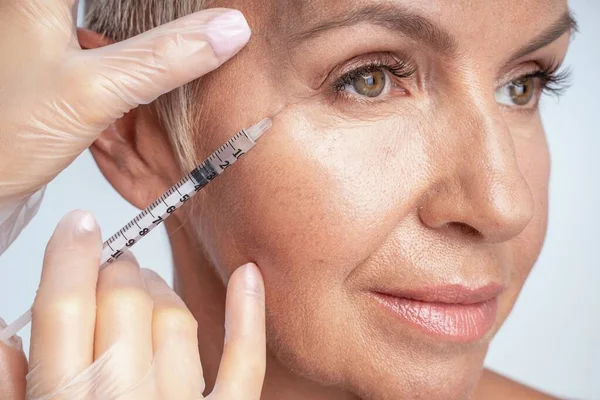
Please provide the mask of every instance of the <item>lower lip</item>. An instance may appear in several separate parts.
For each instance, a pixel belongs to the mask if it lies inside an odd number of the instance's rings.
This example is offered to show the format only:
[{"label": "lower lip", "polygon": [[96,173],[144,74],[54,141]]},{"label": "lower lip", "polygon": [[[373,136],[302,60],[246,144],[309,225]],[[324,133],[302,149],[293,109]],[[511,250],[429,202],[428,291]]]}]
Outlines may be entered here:
[{"label": "lower lip", "polygon": [[446,340],[458,342],[469,342],[476,341],[484,337],[491,329],[495,322],[497,310],[497,302],[495,298],[485,302],[473,304],[456,304],[424,302],[406,298],[401,298],[379,293],[374,294],[379,303],[402,320],[433,336]]}]

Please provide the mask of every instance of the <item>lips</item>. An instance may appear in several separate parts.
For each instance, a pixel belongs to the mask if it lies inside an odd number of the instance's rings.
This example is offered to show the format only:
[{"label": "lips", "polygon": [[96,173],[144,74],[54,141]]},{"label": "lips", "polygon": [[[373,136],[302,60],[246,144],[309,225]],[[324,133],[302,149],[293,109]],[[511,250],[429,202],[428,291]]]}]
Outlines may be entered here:
[{"label": "lips", "polygon": [[389,290],[373,292],[375,298],[384,309],[389,312],[401,322],[440,339],[461,342],[469,342],[478,340],[484,337],[493,326],[496,319],[497,307],[497,298],[504,288],[500,285],[491,284],[473,289],[458,285],[448,285],[415,290]]}]

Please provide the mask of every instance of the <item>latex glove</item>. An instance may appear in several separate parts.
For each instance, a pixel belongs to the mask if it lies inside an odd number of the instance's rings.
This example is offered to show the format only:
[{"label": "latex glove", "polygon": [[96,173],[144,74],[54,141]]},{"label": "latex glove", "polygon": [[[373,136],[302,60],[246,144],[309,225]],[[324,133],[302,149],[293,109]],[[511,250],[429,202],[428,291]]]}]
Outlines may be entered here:
[{"label": "latex glove", "polygon": [[0,203],[0,256],[18,236],[22,230],[31,220],[37,213],[42,201],[45,188],[31,195],[2,203]]},{"label": "latex glove", "polygon": [[208,9],[159,27],[129,40],[94,50],[82,50],[78,44],[75,14],[77,0],[1,0],[0,5],[0,120],[0,233],[0,255],[34,212],[40,201],[30,201],[30,196],[40,190],[87,148],[91,145],[104,129],[131,109],[151,102],[161,95],[215,69],[241,49],[250,38],[250,30],[242,14],[238,11],[223,9]]},{"label": "latex glove", "polygon": [[[187,400],[203,398],[204,384],[197,340],[197,323],[182,301],[155,272],[140,269],[130,252],[98,274],[100,253],[102,244],[100,231],[91,214],[78,211],[69,214],[61,221],[47,247],[40,286],[34,303],[27,394],[27,400],[122,400]],[[255,265],[250,264],[235,270],[228,284],[226,312],[226,340],[215,389],[207,398],[218,400],[259,400],[266,364],[264,287],[260,273]],[[17,395],[2,400],[24,400]],[[18,373],[12,372],[13,380],[19,382]]]},{"label": "latex glove", "polygon": [[[6,343],[0,341],[0,399],[7,400],[20,400],[25,398],[25,394],[27,366],[25,355],[22,350],[22,342],[19,338],[15,336]],[[5,321],[0,318],[0,333],[6,326]]]}]

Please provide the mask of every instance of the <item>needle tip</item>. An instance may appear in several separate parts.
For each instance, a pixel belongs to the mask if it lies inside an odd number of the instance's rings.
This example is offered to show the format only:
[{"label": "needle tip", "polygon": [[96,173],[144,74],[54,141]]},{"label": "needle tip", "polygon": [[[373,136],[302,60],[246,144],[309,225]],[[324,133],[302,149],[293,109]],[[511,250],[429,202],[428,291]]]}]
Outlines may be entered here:
[{"label": "needle tip", "polygon": [[246,134],[254,141],[258,140],[262,135],[272,127],[272,119],[266,118],[246,130]]}]

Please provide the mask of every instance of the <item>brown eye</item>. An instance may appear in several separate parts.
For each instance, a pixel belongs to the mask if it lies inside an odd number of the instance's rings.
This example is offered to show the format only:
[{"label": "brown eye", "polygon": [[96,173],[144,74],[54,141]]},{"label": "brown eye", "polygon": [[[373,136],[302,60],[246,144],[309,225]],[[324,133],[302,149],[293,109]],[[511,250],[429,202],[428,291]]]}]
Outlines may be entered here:
[{"label": "brown eye", "polygon": [[369,97],[377,97],[382,93],[386,86],[386,81],[387,79],[386,74],[382,69],[370,72],[366,72],[354,78],[354,80],[352,83],[352,87],[357,94]]},{"label": "brown eye", "polygon": [[521,79],[517,80],[510,83],[508,88],[509,90],[510,96],[514,104],[521,106],[527,105],[533,97],[535,88],[534,81],[535,80],[531,77]]},{"label": "brown eye", "polygon": [[522,107],[530,105],[535,106],[534,100],[537,99],[539,90],[536,90],[536,77],[531,76],[525,77],[514,80],[498,88],[495,92],[496,101],[501,104],[512,107]]}]

